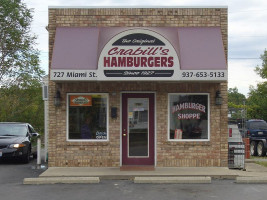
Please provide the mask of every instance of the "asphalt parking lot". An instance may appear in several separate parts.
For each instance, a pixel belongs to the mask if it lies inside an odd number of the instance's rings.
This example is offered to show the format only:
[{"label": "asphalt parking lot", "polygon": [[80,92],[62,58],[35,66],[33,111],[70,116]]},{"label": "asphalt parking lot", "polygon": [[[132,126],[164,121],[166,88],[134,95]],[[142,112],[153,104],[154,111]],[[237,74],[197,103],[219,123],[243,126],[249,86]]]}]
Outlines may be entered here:
[{"label": "asphalt parking lot", "polygon": [[59,200],[88,199],[92,200],[113,199],[133,200],[140,199],[152,200],[175,199],[196,199],[200,200],[215,199],[227,199],[244,200],[248,199],[259,200],[265,199],[267,194],[267,184],[235,184],[233,180],[212,180],[212,184],[135,184],[130,180],[103,180],[98,184],[65,184],[43,185],[23,185],[23,178],[37,177],[46,169],[36,169],[36,160],[32,159],[29,164],[24,164],[13,162],[0,162],[0,189],[1,199],[32,199],[45,200],[49,199],[54,200],[61,199]]}]

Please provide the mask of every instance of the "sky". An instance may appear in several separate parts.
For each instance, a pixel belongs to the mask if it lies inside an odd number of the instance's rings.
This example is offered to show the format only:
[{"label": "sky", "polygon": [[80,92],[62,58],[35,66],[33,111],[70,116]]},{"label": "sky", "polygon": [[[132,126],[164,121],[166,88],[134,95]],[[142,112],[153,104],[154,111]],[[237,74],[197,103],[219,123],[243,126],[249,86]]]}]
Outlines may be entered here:
[{"label": "sky", "polygon": [[208,6],[228,6],[228,88],[232,88],[237,87],[239,92],[247,96],[250,86],[256,87],[257,83],[264,81],[254,72],[255,67],[263,65],[260,57],[267,48],[267,0],[184,0],[131,0],[130,2],[125,0],[100,0],[102,1],[89,0],[24,0],[28,8],[34,8],[32,28],[33,33],[38,36],[36,48],[40,50],[41,66],[47,73],[48,69],[48,33],[45,28],[48,24],[48,6],[94,6],[98,7],[103,6],[107,7],[112,6],[123,6],[127,7],[136,6],[144,6],[148,7],[159,6],[177,7],[181,6],[185,7],[194,6],[199,6],[203,7]]}]

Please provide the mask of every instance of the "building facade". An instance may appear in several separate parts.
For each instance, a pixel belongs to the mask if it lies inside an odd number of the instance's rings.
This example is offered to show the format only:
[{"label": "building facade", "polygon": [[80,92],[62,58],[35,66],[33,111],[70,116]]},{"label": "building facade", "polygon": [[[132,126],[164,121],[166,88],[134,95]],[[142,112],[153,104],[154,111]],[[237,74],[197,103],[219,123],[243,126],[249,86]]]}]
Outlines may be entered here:
[{"label": "building facade", "polygon": [[227,7],[220,7],[204,8],[200,7],[178,8],[85,8],[49,7],[49,14],[49,123],[49,137],[48,162],[50,167],[80,167],[84,166],[99,167],[116,167],[132,165],[145,165],[161,167],[227,167],[228,161],[227,95],[227,33],[228,29],[227,18]]}]

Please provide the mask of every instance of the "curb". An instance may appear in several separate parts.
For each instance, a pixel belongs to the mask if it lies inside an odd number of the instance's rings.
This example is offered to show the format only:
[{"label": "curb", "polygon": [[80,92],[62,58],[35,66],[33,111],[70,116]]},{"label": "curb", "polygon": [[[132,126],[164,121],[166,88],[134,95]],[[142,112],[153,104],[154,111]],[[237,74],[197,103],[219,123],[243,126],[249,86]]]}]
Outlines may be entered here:
[{"label": "curb", "polygon": [[243,184],[267,184],[267,177],[236,177],[236,183]]},{"label": "curb", "polygon": [[167,183],[172,184],[176,183],[181,184],[204,184],[211,183],[211,177],[135,177],[134,179],[134,183],[153,183],[158,184]]},{"label": "curb", "polygon": [[46,184],[56,184],[60,183],[67,184],[75,184],[73,183],[82,184],[97,183],[101,182],[100,181],[99,177],[48,177],[44,178],[25,178],[23,182],[23,184],[33,185]]}]

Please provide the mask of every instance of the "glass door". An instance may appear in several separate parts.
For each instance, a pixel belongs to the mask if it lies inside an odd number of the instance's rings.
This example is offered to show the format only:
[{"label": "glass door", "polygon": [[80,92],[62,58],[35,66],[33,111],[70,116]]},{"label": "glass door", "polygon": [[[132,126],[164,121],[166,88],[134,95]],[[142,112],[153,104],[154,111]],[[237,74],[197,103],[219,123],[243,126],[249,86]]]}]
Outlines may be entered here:
[{"label": "glass door", "polygon": [[128,94],[123,94],[122,97],[122,157],[122,165],[154,165],[154,94],[130,93]]}]

